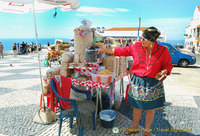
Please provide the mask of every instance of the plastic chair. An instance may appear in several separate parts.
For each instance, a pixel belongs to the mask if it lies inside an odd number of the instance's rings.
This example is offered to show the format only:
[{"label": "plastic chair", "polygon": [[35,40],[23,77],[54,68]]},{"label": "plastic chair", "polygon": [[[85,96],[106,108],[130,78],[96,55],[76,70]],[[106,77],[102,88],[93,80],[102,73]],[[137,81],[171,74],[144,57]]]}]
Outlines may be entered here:
[{"label": "plastic chair", "polygon": [[[50,94],[44,94],[44,97],[47,97],[47,107],[49,107],[50,103]],[[42,95],[41,93],[40,100],[40,111],[42,108],[43,99],[42,101],[43,98]]]},{"label": "plastic chair", "polygon": [[[47,99],[47,105],[45,106],[50,107],[50,94],[44,94],[44,97],[48,98]],[[40,109],[41,111],[43,104],[42,106],[43,100],[42,94],[41,93],[40,100]],[[58,107],[58,103],[57,100],[55,106],[57,109],[55,110],[59,111],[60,109],[59,105]]]},{"label": "plastic chair", "polygon": [[[69,118],[70,120],[69,124],[70,128],[72,128],[73,120],[74,117],[77,117],[79,111],[77,105],[77,101],[74,99],[67,99],[60,96],[57,92],[56,84],[54,80],[55,79],[51,79],[51,87],[56,96],[57,97],[60,108],[60,113],[59,126],[59,130],[58,135],[60,136],[61,132],[62,124],[62,120],[65,118]],[[66,101],[71,103],[72,104],[73,104],[74,109],[73,114],[68,115],[63,113],[64,109],[62,108],[60,104],[60,100]],[[78,89],[72,85],[71,87],[74,91],[78,91],[77,92],[86,94],[87,98],[87,100],[91,100],[91,93],[90,91],[80,90]],[[94,111],[92,115],[93,123],[93,130],[97,129],[96,128],[95,117],[95,113]],[[79,136],[84,136],[84,126],[83,128],[79,128]]]}]

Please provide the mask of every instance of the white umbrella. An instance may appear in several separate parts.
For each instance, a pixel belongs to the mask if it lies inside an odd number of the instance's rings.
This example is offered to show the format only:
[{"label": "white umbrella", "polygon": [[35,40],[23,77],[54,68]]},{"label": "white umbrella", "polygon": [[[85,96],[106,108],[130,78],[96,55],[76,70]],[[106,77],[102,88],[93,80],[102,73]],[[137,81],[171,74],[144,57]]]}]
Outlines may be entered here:
[{"label": "white umbrella", "polygon": [[[78,9],[80,6],[80,4],[78,0],[0,0],[0,11],[5,12],[20,14],[22,14],[30,12],[34,12],[34,11],[38,13],[39,12],[44,12],[57,7],[60,7],[62,11],[70,11]],[[34,10],[33,7],[33,3],[34,5]]]},{"label": "white umbrella", "polygon": [[[20,14],[28,13],[29,12],[33,12],[34,18],[35,35],[36,39],[36,44],[38,47],[38,38],[37,27],[36,23],[35,12],[44,12],[54,8],[60,7],[62,11],[70,11],[75,10],[80,7],[80,2],[79,4],[78,0],[0,0],[0,12],[6,12]],[[40,76],[42,93],[43,97],[43,105],[45,110],[44,100],[43,87],[42,77],[41,70],[40,61],[40,57],[39,52],[37,47],[38,59],[38,61]]]}]

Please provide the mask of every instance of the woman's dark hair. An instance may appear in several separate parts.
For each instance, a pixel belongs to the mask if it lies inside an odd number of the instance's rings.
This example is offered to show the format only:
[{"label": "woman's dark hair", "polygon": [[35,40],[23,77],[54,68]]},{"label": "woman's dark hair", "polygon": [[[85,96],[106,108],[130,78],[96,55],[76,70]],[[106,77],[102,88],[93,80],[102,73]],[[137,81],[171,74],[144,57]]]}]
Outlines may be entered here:
[{"label": "woman's dark hair", "polygon": [[160,35],[160,31],[156,28],[152,26],[153,27],[150,27],[144,30],[142,36],[146,39],[150,41],[156,41],[156,40]]}]

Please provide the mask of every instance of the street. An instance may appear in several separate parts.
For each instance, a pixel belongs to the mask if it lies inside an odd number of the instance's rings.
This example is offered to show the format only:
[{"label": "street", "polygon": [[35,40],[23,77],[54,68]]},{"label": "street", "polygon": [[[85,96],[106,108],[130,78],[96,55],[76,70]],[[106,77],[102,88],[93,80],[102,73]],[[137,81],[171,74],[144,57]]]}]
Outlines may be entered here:
[{"label": "street", "polygon": [[196,54],[196,60],[197,58],[196,64],[200,65],[200,55]]}]

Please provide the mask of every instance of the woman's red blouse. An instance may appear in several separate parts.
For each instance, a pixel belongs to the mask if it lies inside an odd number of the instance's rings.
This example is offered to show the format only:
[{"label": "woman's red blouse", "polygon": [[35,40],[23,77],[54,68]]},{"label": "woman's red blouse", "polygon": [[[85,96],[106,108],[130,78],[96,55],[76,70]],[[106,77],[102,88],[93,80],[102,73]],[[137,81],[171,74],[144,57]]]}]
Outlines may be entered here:
[{"label": "woman's red blouse", "polygon": [[[167,48],[161,45],[159,45],[156,41],[156,43],[152,51],[150,59],[149,58],[149,54],[148,56],[146,48],[142,46],[142,42],[138,42],[134,44],[129,45],[131,46],[122,47],[118,47],[114,49],[114,55],[117,56],[132,56],[134,61],[133,65],[130,70],[132,72],[136,75],[142,77],[152,77],[154,78],[160,71],[165,69],[169,72],[168,73],[169,76],[173,67],[171,63],[171,58],[169,52]],[[147,68],[147,64],[149,64],[148,66],[148,70]]]}]

